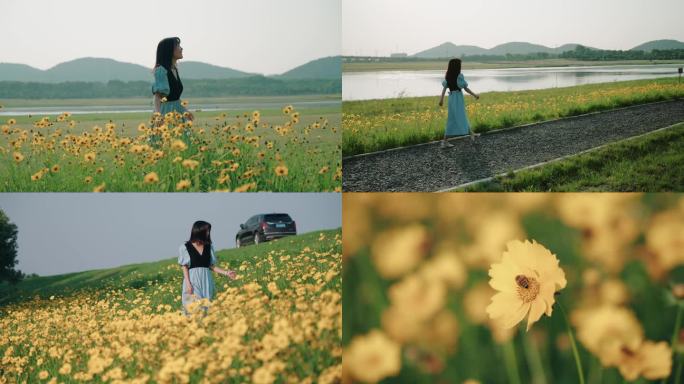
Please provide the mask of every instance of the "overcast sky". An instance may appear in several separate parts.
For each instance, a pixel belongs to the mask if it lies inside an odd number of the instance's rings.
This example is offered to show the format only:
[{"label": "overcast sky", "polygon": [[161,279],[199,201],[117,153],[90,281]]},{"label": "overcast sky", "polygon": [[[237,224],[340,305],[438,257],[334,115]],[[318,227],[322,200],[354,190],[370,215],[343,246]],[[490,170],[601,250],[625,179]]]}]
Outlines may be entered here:
[{"label": "overcast sky", "polygon": [[603,49],[629,49],[647,41],[661,39],[672,39],[684,41],[684,0],[515,0],[479,0],[475,1],[445,0],[400,1],[392,0],[342,0],[342,51],[344,55],[375,55],[386,56],[393,52],[403,52],[411,54],[448,42],[460,45],[474,45],[489,49],[505,42],[522,41],[556,47],[568,43],[577,43]]},{"label": "overcast sky", "polygon": [[1,193],[0,208],[18,228],[18,269],[25,273],[36,273],[43,276],[118,266],[177,257],[179,246],[188,240],[192,224],[199,219],[212,223],[212,238],[216,250],[234,247],[234,239],[240,224],[256,213],[286,212],[296,221],[298,233],[341,227],[341,198],[339,193],[206,193],[202,194],[166,193],[106,193],[102,194],[84,193]]},{"label": "overcast sky", "polygon": [[143,65],[151,68],[154,64],[157,44],[162,38],[175,36],[180,37],[185,60],[200,61],[244,71],[271,74],[281,73],[314,59],[341,54],[340,0],[203,0],[189,1],[167,0],[128,0],[106,1],[80,0],[2,0],[0,4],[0,62],[21,63],[42,69],[47,69],[59,63],[83,57],[102,57]]}]

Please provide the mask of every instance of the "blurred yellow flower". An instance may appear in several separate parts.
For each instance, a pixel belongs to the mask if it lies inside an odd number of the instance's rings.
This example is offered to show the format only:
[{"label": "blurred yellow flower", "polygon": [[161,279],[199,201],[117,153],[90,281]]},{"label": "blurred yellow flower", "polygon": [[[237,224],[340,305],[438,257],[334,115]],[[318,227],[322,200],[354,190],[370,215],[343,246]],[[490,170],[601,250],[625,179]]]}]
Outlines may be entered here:
[{"label": "blurred yellow flower", "polygon": [[17,152],[15,152],[13,153],[13,157],[15,161],[15,162],[19,163],[20,162],[24,159],[24,157],[21,153]]},{"label": "blurred yellow flower", "polygon": [[31,178],[32,181],[37,181],[41,179],[43,175],[43,171],[41,170],[32,175]]},{"label": "blurred yellow flower", "polygon": [[437,280],[442,282],[451,288],[456,289],[460,289],[465,284],[467,277],[466,269],[456,253],[448,249],[443,249],[423,264],[418,272],[428,280]]},{"label": "blurred yellow flower", "polygon": [[643,331],[639,322],[632,312],[625,308],[609,305],[593,309],[574,311],[571,318],[577,329],[577,338],[584,346],[588,350],[598,358],[603,366],[614,366],[620,361],[623,347],[634,351],[643,341]]},{"label": "blurred yellow flower", "polygon": [[159,177],[157,173],[155,172],[150,172],[144,176],[144,183],[151,184],[159,182]]},{"label": "blurred yellow flower", "polygon": [[375,329],[365,335],[357,336],[353,338],[343,356],[344,365],[351,375],[358,380],[366,382],[376,382],[388,377],[394,376],[399,373],[401,366],[401,348],[399,344],[391,340],[381,331]]},{"label": "blurred yellow flower", "polygon": [[51,167],[51,171],[54,173],[56,173],[60,171],[60,166],[57,164],[56,164]]},{"label": "blurred yellow flower", "polygon": [[85,161],[89,162],[93,161],[96,157],[96,153],[94,152],[88,152],[90,153],[86,153],[84,156]]},{"label": "blurred yellow flower", "polygon": [[97,186],[93,189],[93,192],[100,193],[105,191],[105,182],[103,182],[103,183]]},{"label": "blurred yellow flower", "polygon": [[183,151],[188,148],[184,141],[180,140],[174,140],[171,145],[172,150]]},{"label": "blurred yellow flower", "polygon": [[16,120],[13,118],[9,119],[8,118],[7,123],[8,125],[12,125],[16,124]]},{"label": "blurred yellow flower", "polygon": [[429,236],[425,227],[419,224],[413,224],[408,226],[388,230],[379,234],[376,238],[372,245],[372,257],[377,270],[385,278],[391,279],[400,277],[416,267],[426,254],[429,243]]},{"label": "blurred yellow flower", "polygon": [[62,365],[63,366],[59,369],[58,373],[62,375],[69,375],[71,372],[72,368],[70,364],[68,363],[66,363]]},{"label": "blurred yellow flower", "polygon": [[94,179],[90,176],[86,176],[84,179],[84,182],[87,184],[91,183],[93,180]]},{"label": "blurred yellow flower", "polygon": [[191,181],[186,179],[183,179],[176,184],[176,190],[181,190],[188,189],[191,185]]},{"label": "blurred yellow flower", "polygon": [[646,232],[646,246],[650,253],[649,256],[650,268],[659,276],[679,265],[684,264],[684,213],[675,209],[662,212],[654,216]]},{"label": "blurred yellow flower", "polygon": [[199,165],[199,161],[190,159],[187,159],[182,161],[182,166],[186,168],[188,168],[192,170],[196,169]]},{"label": "blurred yellow flower", "polygon": [[40,372],[38,376],[39,378],[39,379],[43,380],[47,379],[49,375],[47,371],[44,370]]},{"label": "blurred yellow flower", "polygon": [[555,255],[539,243],[534,242],[514,240],[507,244],[507,250],[503,254],[501,263],[493,264],[489,270],[490,286],[499,292],[491,298],[491,303],[487,308],[487,312],[492,319],[502,319],[504,328],[511,328],[517,324],[529,313],[527,324],[527,331],[545,313],[550,317],[552,313],[552,307],[555,302],[554,296],[556,291],[565,287],[567,283],[564,272],[559,266],[559,262]]},{"label": "blurred yellow flower", "polygon": [[645,341],[636,349],[631,349],[624,347],[620,350],[621,354],[621,359],[618,364],[618,368],[621,374],[626,380],[631,381],[636,380],[640,375],[646,379],[651,380],[664,379],[670,376],[672,368],[672,350],[666,341],[656,343],[649,341]]},{"label": "blurred yellow flower", "polygon": [[284,176],[288,175],[288,170],[287,166],[280,164],[282,165],[278,165],[275,169],[275,174],[278,176]]},{"label": "blurred yellow flower", "polygon": [[417,273],[403,278],[401,281],[389,287],[388,291],[388,295],[392,304],[402,315],[414,317],[419,320],[425,320],[436,314],[440,309],[444,307],[446,299],[446,288],[440,280],[427,279]]}]

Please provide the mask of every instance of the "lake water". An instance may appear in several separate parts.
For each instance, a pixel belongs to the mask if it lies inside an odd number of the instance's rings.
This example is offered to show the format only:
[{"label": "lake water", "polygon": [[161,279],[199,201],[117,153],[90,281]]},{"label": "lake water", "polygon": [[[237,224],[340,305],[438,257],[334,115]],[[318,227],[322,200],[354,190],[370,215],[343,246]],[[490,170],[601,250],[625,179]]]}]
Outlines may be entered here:
[{"label": "lake water", "polygon": [[[121,105],[109,106],[105,105],[81,106],[77,105],[53,106],[46,107],[42,106],[22,107],[6,107],[0,110],[0,116],[33,115],[57,115],[68,112],[74,115],[83,114],[107,114],[124,113],[145,112],[152,113],[153,109],[152,105],[136,104],[130,105]],[[341,101],[337,100],[306,100],[302,101],[296,101],[289,103],[280,101],[268,102],[264,101],[248,102],[212,103],[190,104],[188,109],[193,112],[199,109],[203,111],[221,111],[275,109],[279,109],[287,104],[291,104],[295,109],[306,108],[316,108],[341,106]]]},{"label": "lake water", "polygon": [[[564,87],[586,84],[677,76],[677,68],[684,64],[660,64],[652,65],[594,66],[529,68],[487,69],[471,69],[462,71],[471,89],[477,93],[492,91],[510,91]],[[412,70],[408,71],[389,71],[349,72],[342,75],[343,89],[342,96],[343,100],[360,100],[423,96],[439,96],[442,90],[441,83],[445,75],[445,70]]]}]

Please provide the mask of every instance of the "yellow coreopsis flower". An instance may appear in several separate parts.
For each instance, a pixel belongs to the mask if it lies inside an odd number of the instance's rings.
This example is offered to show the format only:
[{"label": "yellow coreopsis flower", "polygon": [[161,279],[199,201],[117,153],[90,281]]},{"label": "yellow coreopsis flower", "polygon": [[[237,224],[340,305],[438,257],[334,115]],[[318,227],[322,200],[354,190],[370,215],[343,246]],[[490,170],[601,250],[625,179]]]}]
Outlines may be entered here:
[{"label": "yellow coreopsis flower", "polygon": [[182,166],[190,169],[193,170],[199,166],[199,161],[190,159],[183,160],[182,165]]},{"label": "yellow coreopsis flower", "polygon": [[43,175],[43,171],[41,170],[32,175],[31,178],[32,181],[37,181],[41,179]]},{"label": "yellow coreopsis flower", "polygon": [[618,364],[618,368],[621,374],[626,380],[631,381],[636,380],[640,375],[649,380],[664,379],[671,375],[672,363],[672,350],[667,342],[658,342],[644,341],[637,349],[633,350],[626,348],[621,348],[622,359]]},{"label": "yellow coreopsis flower", "polygon": [[555,302],[554,293],[567,285],[564,272],[559,266],[559,262],[555,255],[542,245],[535,242],[514,240],[507,244],[507,250],[503,254],[501,263],[492,264],[489,273],[490,278],[489,285],[497,291],[486,311],[492,319],[501,319],[504,328],[510,328],[516,325],[529,313],[527,325],[527,330],[546,313],[549,317],[552,312],[552,307]]},{"label": "yellow coreopsis flower", "polygon": [[181,140],[176,140],[172,142],[171,147],[174,150],[181,151],[185,151],[183,150],[187,149],[187,145]]},{"label": "yellow coreopsis flower", "polygon": [[382,332],[378,330],[373,330],[366,335],[355,337],[350,343],[348,348],[344,353],[343,360],[350,373],[358,380],[366,382],[377,382],[384,378],[394,376],[399,373],[401,366],[401,348],[399,344],[391,340]]},{"label": "yellow coreopsis flower", "polygon": [[189,188],[191,185],[191,184],[190,180],[185,179],[180,181],[176,184],[176,190],[181,190]]},{"label": "yellow coreopsis flower", "polygon": [[97,186],[93,189],[93,192],[97,193],[106,191],[105,190],[105,186],[106,184],[104,181],[103,183]]},{"label": "yellow coreopsis flower", "polygon": [[159,177],[157,173],[155,172],[151,172],[147,174],[146,174],[144,178],[144,183],[151,184],[159,182]]},{"label": "yellow coreopsis flower", "polygon": [[284,176],[288,175],[288,170],[287,166],[283,165],[280,165],[275,168],[275,174],[278,176]]},{"label": "yellow coreopsis flower", "polygon": [[15,161],[15,162],[19,163],[20,162],[24,159],[24,157],[21,153],[17,152],[15,152],[13,153],[13,157]]}]

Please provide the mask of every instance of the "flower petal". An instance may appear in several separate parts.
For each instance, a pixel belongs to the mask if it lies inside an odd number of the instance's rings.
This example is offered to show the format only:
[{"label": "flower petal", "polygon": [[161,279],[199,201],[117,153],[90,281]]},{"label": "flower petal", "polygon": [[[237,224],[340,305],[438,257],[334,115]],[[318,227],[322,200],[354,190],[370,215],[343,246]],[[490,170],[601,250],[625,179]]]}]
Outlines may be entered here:
[{"label": "flower petal", "polygon": [[530,308],[530,303],[523,303],[517,310],[513,312],[508,314],[504,319],[504,328],[508,329],[513,327],[519,323],[525,316],[528,312]]},{"label": "flower petal", "polygon": [[487,306],[486,311],[492,319],[501,317],[511,312],[522,305],[522,301],[514,294],[509,292],[497,292],[491,299],[491,303]]},{"label": "flower petal", "polygon": [[528,332],[532,325],[540,319],[546,308],[546,304],[543,300],[537,299],[532,302],[527,323],[527,330]]}]

